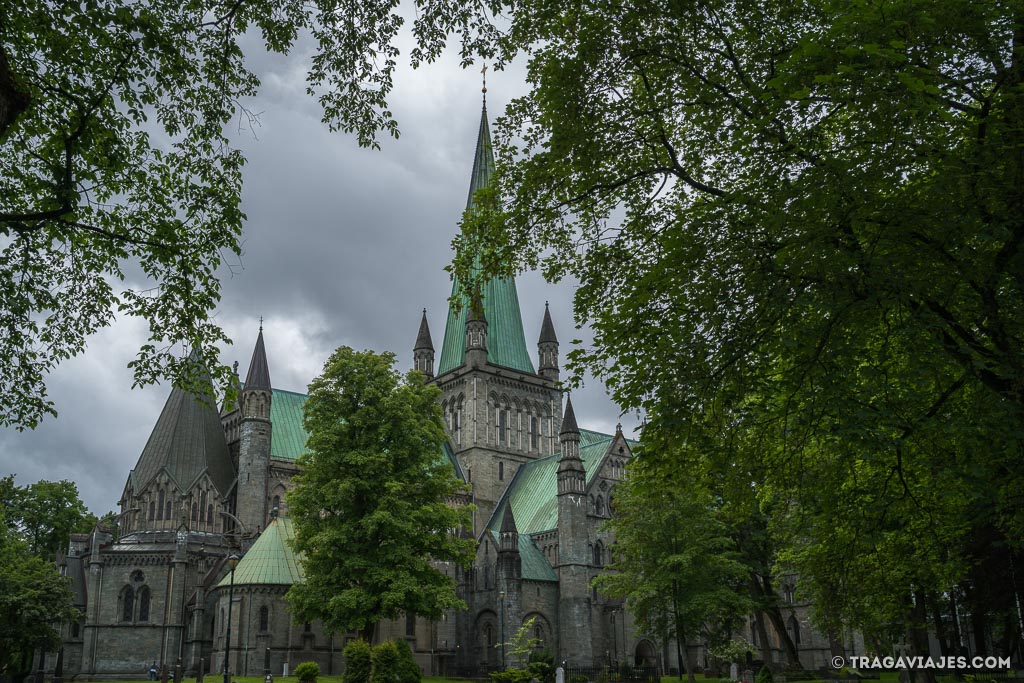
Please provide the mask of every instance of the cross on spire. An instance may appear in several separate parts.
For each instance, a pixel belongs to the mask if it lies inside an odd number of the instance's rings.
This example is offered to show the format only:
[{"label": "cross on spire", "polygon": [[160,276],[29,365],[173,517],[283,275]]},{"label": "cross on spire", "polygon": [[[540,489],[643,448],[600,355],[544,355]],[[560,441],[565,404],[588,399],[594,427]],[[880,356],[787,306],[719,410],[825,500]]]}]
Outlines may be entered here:
[{"label": "cross on spire", "polygon": [[483,85],[482,89],[483,97],[483,103],[485,109],[486,107],[486,95],[487,91],[486,82],[486,73],[488,68],[485,62],[481,70]]}]

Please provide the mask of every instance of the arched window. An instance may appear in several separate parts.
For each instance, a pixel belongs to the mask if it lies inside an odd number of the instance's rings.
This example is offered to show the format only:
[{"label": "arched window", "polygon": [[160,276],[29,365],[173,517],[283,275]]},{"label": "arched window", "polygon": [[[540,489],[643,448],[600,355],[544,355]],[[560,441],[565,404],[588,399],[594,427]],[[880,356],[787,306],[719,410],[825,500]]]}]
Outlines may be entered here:
[{"label": "arched window", "polygon": [[164,520],[165,493],[163,489],[162,489],[158,492],[157,515],[157,520]]},{"label": "arched window", "polygon": [[191,521],[195,522],[198,521],[198,507],[197,503],[193,501],[191,507]]},{"label": "arched window", "polygon": [[220,625],[219,629],[220,633],[224,633],[225,627],[225,612],[224,608],[221,608],[220,613]]},{"label": "arched window", "polygon": [[602,516],[605,514],[605,510],[604,501],[603,497],[599,495],[596,500],[596,513],[598,516]]},{"label": "arched window", "polygon": [[149,510],[148,521],[154,521],[155,517],[155,502],[150,500],[149,505]]},{"label": "arched window", "polygon": [[508,421],[508,410],[497,407],[498,424],[498,442],[503,445],[507,443]]},{"label": "arched window", "polygon": [[311,623],[309,622],[305,622],[304,625],[304,633],[311,633]]},{"label": "arched window", "polygon": [[538,642],[538,647],[540,647],[543,642],[543,631],[541,626],[539,623],[535,623],[534,630],[534,637]]},{"label": "arched window", "polygon": [[266,606],[261,606],[259,613],[259,632],[267,632],[269,625],[269,608]]},{"label": "arched window", "polygon": [[494,639],[492,625],[488,624],[484,627],[486,647],[492,648],[494,644]]},{"label": "arched window", "polygon": [[124,622],[131,622],[133,619],[134,597],[134,590],[129,586],[127,586],[122,590],[121,603],[122,608],[121,613],[121,620]]},{"label": "arched window", "polygon": [[170,500],[166,501],[165,514],[165,520],[172,520],[172,504]]},{"label": "arched window", "polygon": [[416,625],[415,614],[411,613],[406,613],[406,636],[411,637],[415,637],[415,627]]},{"label": "arched window", "polygon": [[275,495],[272,500],[272,508],[270,509],[275,509],[279,510],[280,508],[280,504],[281,500],[279,495]]},{"label": "arched window", "polygon": [[498,466],[498,476],[499,480],[503,480],[504,478],[504,463],[499,461]]},{"label": "arched window", "polygon": [[593,546],[593,562],[595,566],[603,566],[603,545],[599,542]]},{"label": "arched window", "polygon": [[213,523],[213,505],[208,503],[207,510],[207,524],[212,525]]},{"label": "arched window", "polygon": [[789,617],[789,628],[792,641],[796,645],[800,645],[800,628],[799,623],[794,614]]},{"label": "arched window", "polygon": [[144,586],[139,589],[138,598],[139,605],[138,616],[138,622],[149,622],[150,602],[150,592],[148,587]]},{"label": "arched window", "polygon": [[204,491],[201,493],[198,511],[199,513],[199,522],[201,523],[205,522],[205,518],[204,511],[207,507],[207,493],[208,492]]},{"label": "arched window", "polygon": [[489,567],[484,567],[484,590],[490,590],[490,571]]}]

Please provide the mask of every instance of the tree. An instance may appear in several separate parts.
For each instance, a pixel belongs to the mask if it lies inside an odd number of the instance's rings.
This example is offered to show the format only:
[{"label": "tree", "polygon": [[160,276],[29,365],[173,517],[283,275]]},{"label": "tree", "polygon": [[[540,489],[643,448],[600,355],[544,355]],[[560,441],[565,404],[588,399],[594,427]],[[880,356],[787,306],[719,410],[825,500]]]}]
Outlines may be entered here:
[{"label": "tree", "polygon": [[413,614],[435,619],[448,608],[465,608],[456,595],[453,577],[438,569],[438,562],[466,568],[474,555],[474,540],[460,538],[457,530],[470,524],[470,507],[458,503],[467,486],[458,480],[442,448],[446,440],[437,387],[424,385],[424,375],[412,372],[402,378],[393,368],[395,359],[392,353],[357,352],[342,346],[326,362],[323,374],[312,382],[304,411],[304,424],[310,436],[295,490],[289,493],[289,509],[296,526],[295,547],[303,556],[305,581],[292,587],[287,596],[297,622],[321,619],[331,631],[360,631],[369,642],[377,621]]},{"label": "tree", "polygon": [[655,448],[644,446],[630,463],[627,477],[616,489],[614,516],[606,524],[617,536],[610,573],[597,576],[594,584],[610,597],[623,597],[643,630],[658,634],[665,643],[675,639],[680,661],[691,681],[695,680],[693,667],[685,655],[685,643],[706,634],[713,643],[719,639],[709,634],[722,633],[727,640],[735,630],[737,620],[750,609],[751,603],[745,592],[749,568],[739,561],[739,554],[713,498],[700,482],[686,482],[667,475],[666,463]]},{"label": "tree", "polygon": [[[820,608],[841,625],[899,623],[921,635],[922,612],[932,596],[975,584],[972,567],[989,566],[996,547],[1004,565],[1020,557],[1024,526],[1024,475],[1017,464],[1024,452],[1024,156],[1024,15],[1018,3],[916,2],[858,3],[721,0],[644,5],[601,2],[557,4],[538,1],[517,4],[500,55],[526,48],[531,92],[511,104],[499,129],[498,173],[465,224],[454,272],[470,287],[479,279],[540,265],[549,278],[578,278],[575,319],[594,330],[594,346],[569,354],[577,376],[588,369],[607,382],[620,405],[649,414],[644,437],[687,446],[674,451],[679,477],[697,449],[716,459],[733,497],[751,496],[775,511],[771,523]],[[1000,604],[1014,604],[1020,589],[1003,582]],[[869,604],[858,576],[882,592]],[[985,549],[969,542],[977,534],[993,540]]]},{"label": "tree", "polygon": [[7,528],[19,539],[25,542],[29,552],[41,558],[53,562],[58,552],[66,552],[71,533],[85,533],[91,531],[98,521],[96,517],[88,511],[79,497],[76,484],[65,479],[59,482],[41,481],[19,488],[14,481],[14,474],[0,480],[0,502],[3,506]]},{"label": "tree", "polygon": [[[32,428],[55,409],[46,392],[46,376],[62,361],[83,352],[87,337],[120,315],[138,316],[150,325],[150,339],[132,363],[136,385],[166,377],[189,389],[206,390],[204,377],[194,377],[184,356],[195,348],[225,386],[230,386],[230,369],[211,363],[226,335],[208,315],[218,304],[222,271],[238,266],[243,155],[232,147],[224,128],[235,119],[254,122],[242,102],[257,92],[260,82],[247,66],[240,38],[249,31],[260,35],[268,52],[287,53],[300,32],[310,32],[318,45],[309,73],[309,93],[319,97],[329,127],[356,135],[360,145],[375,145],[378,131],[399,135],[386,103],[398,52],[392,42],[405,21],[391,2],[267,0],[151,0],[98,0],[74,4],[55,0],[0,0],[0,309],[5,333],[0,336],[0,425]],[[410,54],[414,63],[437,58],[449,31],[463,31],[468,41],[477,16],[459,3],[420,4],[423,10],[412,26],[421,44]]]},{"label": "tree", "polygon": [[17,538],[9,529],[4,510],[0,511],[0,601],[0,674],[9,675],[28,669],[33,649],[43,644],[51,648],[59,643],[58,626],[62,620],[78,619],[79,614],[72,606],[73,597],[67,579],[59,576],[54,564],[33,554],[26,543]]}]

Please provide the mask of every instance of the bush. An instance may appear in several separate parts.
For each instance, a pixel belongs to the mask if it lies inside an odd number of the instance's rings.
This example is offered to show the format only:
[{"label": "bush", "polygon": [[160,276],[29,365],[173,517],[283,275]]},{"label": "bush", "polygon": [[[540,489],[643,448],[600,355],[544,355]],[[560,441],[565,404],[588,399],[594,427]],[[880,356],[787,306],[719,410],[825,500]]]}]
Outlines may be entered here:
[{"label": "bush", "polygon": [[348,643],[342,652],[345,664],[345,670],[343,678],[344,683],[369,683],[371,672],[371,648],[364,640],[353,640]]},{"label": "bush", "polygon": [[755,683],[773,683],[773,676],[771,671],[766,664],[758,671],[755,679]]},{"label": "bush", "polygon": [[385,641],[374,647],[371,654],[371,668],[370,683],[405,683],[400,679],[399,662],[399,652],[394,641]]},{"label": "bush", "polygon": [[404,639],[400,639],[395,642],[398,653],[398,664],[399,680],[403,683],[419,683],[422,679],[422,673],[420,667],[416,662],[411,648],[408,642]]},{"label": "bush", "polygon": [[315,662],[307,661],[297,665],[294,671],[294,675],[301,681],[304,683],[315,683],[320,673],[319,665]]}]

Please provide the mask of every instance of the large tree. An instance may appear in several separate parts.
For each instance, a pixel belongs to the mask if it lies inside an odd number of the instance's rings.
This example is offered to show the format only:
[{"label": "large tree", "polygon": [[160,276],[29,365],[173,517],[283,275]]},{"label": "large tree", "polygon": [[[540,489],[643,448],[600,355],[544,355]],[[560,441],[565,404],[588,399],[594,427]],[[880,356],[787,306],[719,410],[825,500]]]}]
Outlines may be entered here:
[{"label": "large tree", "polygon": [[[529,92],[506,111],[498,172],[485,205],[468,220],[456,271],[466,281],[540,264],[550,277],[577,277],[576,320],[593,328],[595,344],[569,355],[576,365],[606,379],[620,404],[649,412],[648,434],[719,457],[715,472],[737,480],[734,495],[755,495],[774,512],[772,526],[794,548],[791,558],[834,618],[876,623],[895,614],[917,634],[927,596],[949,590],[1003,545],[1019,550],[1024,533],[1024,445],[1024,14],[1019,3],[898,0],[894,2],[763,2],[724,0],[638,4],[599,1],[575,3],[517,2],[505,46],[529,48]],[[858,575],[883,591],[873,605],[854,599]],[[967,541],[991,530],[989,551]],[[1002,585],[1003,604],[1014,604],[1017,586]]]},{"label": "large tree", "polygon": [[[150,339],[132,363],[137,384],[165,377],[201,390],[205,379],[192,376],[184,356],[196,347],[210,366],[225,333],[209,316],[220,298],[219,276],[238,266],[243,155],[230,144],[227,128],[235,119],[253,121],[242,103],[258,91],[259,81],[246,65],[243,34],[261,37],[266,50],[287,53],[301,31],[318,43],[309,72],[309,91],[323,104],[324,120],[331,128],[355,134],[360,144],[373,145],[379,131],[399,133],[386,104],[398,51],[392,43],[405,21],[392,2],[268,0],[106,0],[0,0],[0,426],[33,427],[55,408],[46,393],[46,376],[62,361],[83,351],[88,336],[120,315],[139,316],[149,324]],[[423,7],[412,27],[421,44],[412,54],[413,63],[436,57],[449,31],[468,28],[478,17],[459,3],[418,3]],[[221,366],[215,372],[228,385],[229,369]]]},{"label": "large tree", "polygon": [[67,552],[70,534],[75,532],[84,533],[91,531],[98,520],[86,507],[79,497],[77,486],[72,482],[65,480],[54,482],[42,480],[23,487],[16,486],[14,474],[0,479],[0,503],[4,511],[4,523],[13,537],[25,543],[29,552],[45,560],[53,561],[59,552]]},{"label": "large tree", "polygon": [[58,628],[62,620],[78,619],[79,613],[71,606],[73,597],[67,579],[59,575],[54,564],[33,554],[26,543],[17,537],[9,528],[5,510],[0,509],[0,675],[11,676],[28,669],[33,650],[43,644],[49,647],[59,644]]},{"label": "large tree", "polygon": [[393,368],[396,359],[392,353],[357,352],[342,346],[326,362],[323,374],[312,381],[304,410],[304,424],[310,435],[295,489],[289,493],[289,511],[296,524],[295,548],[302,554],[306,580],[291,589],[287,595],[296,621],[322,620],[330,631],[360,631],[369,639],[377,622],[407,614],[438,618],[444,609],[465,607],[455,593],[454,569],[468,567],[476,545],[458,532],[470,524],[470,508],[461,502],[467,485],[459,480],[443,449],[446,439],[437,386],[424,384],[424,375],[414,372],[402,377]]},{"label": "large tree", "polygon": [[738,624],[753,604],[745,594],[749,569],[741,560],[735,537],[723,519],[720,505],[699,478],[674,476],[674,463],[655,447],[648,445],[639,451],[627,470],[627,478],[616,487],[613,516],[606,524],[616,535],[610,572],[597,577],[594,582],[602,592],[613,597],[625,598],[630,611],[645,632],[655,633],[665,642],[675,641],[679,658],[691,681],[695,680],[693,665],[687,655],[686,645],[703,639],[717,646],[719,640],[736,632]]}]

